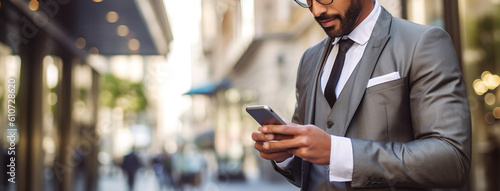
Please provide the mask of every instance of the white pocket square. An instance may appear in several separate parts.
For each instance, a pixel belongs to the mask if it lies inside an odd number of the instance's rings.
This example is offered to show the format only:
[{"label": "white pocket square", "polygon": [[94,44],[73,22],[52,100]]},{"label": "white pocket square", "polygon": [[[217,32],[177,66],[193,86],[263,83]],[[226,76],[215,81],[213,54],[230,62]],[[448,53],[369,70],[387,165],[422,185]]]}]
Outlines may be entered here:
[{"label": "white pocket square", "polygon": [[375,77],[369,80],[367,86],[367,88],[383,83],[396,80],[401,78],[399,72],[396,71],[396,72],[389,73],[381,76]]}]

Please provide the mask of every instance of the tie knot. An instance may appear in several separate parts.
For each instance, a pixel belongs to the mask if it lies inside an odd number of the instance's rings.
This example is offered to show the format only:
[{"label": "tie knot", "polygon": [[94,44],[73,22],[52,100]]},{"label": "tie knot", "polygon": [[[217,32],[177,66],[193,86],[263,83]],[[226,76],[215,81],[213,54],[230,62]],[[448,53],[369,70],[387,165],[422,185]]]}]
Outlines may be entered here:
[{"label": "tie knot", "polygon": [[349,48],[353,45],[354,41],[350,40],[352,39],[347,38],[345,39],[341,39],[339,42],[339,52],[341,52],[346,53]]}]

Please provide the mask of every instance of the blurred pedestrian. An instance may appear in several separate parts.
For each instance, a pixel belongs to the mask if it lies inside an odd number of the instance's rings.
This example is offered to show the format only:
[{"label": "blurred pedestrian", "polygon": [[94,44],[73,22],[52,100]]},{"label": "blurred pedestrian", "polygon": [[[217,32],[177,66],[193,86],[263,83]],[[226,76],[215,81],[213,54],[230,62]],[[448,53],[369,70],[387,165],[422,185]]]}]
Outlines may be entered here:
[{"label": "blurred pedestrian", "polygon": [[173,156],[174,170],[179,176],[180,185],[177,186],[182,190],[186,188],[195,188],[201,186],[201,171],[205,166],[205,162],[203,157],[198,151],[196,147],[192,143],[187,145],[181,145],[179,150],[181,150],[179,154]]},{"label": "blurred pedestrian", "polygon": [[135,177],[138,170],[138,169],[142,167],[139,158],[135,152],[135,150],[136,149],[132,148],[132,151],[128,154],[123,157],[123,160],[121,166],[123,170],[127,175],[127,182],[129,190],[131,191],[134,189]]},{"label": "blurred pedestrian", "polygon": [[152,167],[154,171],[160,186],[160,190],[163,190],[163,187],[173,187],[175,188],[174,182],[171,175],[172,171],[172,166],[171,159],[172,157],[166,152],[164,151],[152,159]]}]

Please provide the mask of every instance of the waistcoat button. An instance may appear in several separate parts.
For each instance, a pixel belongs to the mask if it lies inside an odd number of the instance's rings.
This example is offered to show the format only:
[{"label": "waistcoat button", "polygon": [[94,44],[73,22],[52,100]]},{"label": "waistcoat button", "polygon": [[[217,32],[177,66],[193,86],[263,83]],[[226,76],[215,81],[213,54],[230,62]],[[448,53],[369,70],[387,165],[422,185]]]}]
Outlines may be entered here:
[{"label": "waistcoat button", "polygon": [[334,123],[330,120],[328,120],[327,123],[327,128],[329,129],[333,127]]}]

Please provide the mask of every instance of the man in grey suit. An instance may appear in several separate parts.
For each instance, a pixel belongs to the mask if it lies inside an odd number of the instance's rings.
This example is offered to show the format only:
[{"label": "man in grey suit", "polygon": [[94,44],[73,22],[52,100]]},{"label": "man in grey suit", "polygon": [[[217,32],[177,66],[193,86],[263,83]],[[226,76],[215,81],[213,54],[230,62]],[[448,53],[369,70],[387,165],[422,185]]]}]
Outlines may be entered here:
[{"label": "man in grey suit", "polygon": [[276,170],[297,186],[305,190],[429,190],[433,188],[459,188],[467,182],[470,168],[471,153],[471,128],[470,113],[463,79],[451,39],[446,32],[439,28],[418,25],[392,16],[374,0],[294,0],[301,6],[309,9],[329,37],[308,49],[301,58],[296,85],[297,102],[292,122],[285,125],[268,125],[259,127],[259,131],[252,134],[255,146],[263,158],[271,160]]}]

